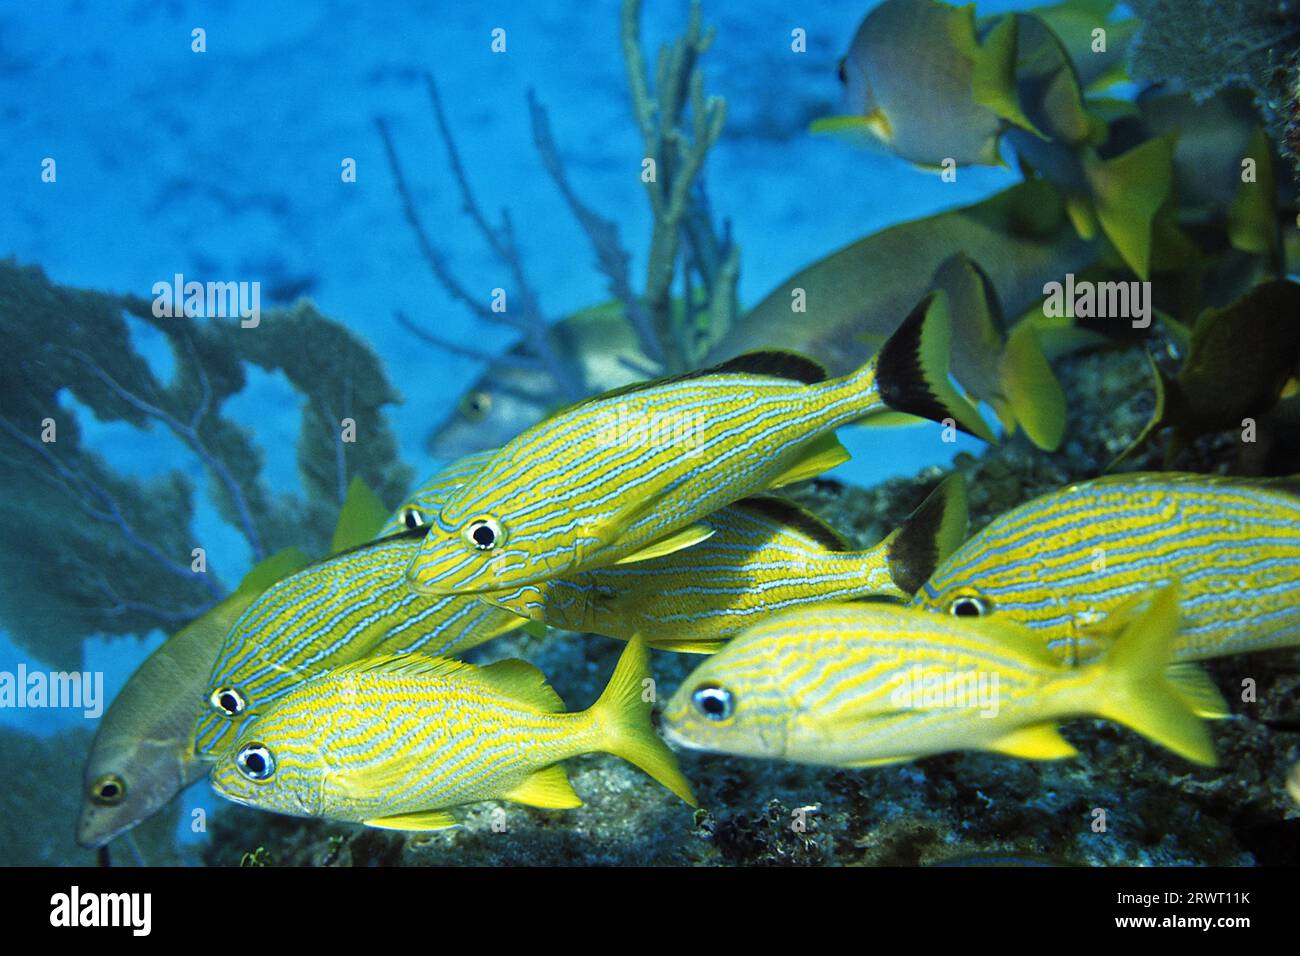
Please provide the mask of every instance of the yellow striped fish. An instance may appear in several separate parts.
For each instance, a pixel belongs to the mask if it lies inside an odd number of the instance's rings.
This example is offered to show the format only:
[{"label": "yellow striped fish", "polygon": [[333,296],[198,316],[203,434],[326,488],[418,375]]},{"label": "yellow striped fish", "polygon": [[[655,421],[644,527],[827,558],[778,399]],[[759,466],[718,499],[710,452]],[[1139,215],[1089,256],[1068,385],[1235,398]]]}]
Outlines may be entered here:
[{"label": "yellow striped fish", "polygon": [[835,428],[897,411],[952,422],[988,438],[987,425],[947,379],[950,326],[945,310],[929,308],[929,299],[915,310],[872,360],[853,374],[830,380],[815,362],[786,353],[754,353],[703,371],[610,392],[557,413],[510,441],[476,476],[445,500],[408,575],[413,587],[425,594],[474,593],[504,590],[581,571],[656,557],[697,543],[713,532],[699,520],[722,507],[763,490],[814,476],[848,459],[834,435]]},{"label": "yellow striped fish", "polygon": [[318,561],[272,586],[245,611],[226,637],[207,681],[207,710],[196,725],[194,744],[199,756],[218,755],[250,711],[263,709],[308,677],[372,655],[420,652],[437,655],[458,654],[523,625],[523,619],[509,612],[462,596],[426,597],[407,588],[404,571],[419,550],[428,525],[354,548]]},{"label": "yellow striped fish", "polygon": [[1111,476],[1075,484],[1028,502],[998,517],[945,562],[915,597],[918,606],[945,614],[1008,618],[1034,629],[1063,662],[1090,661],[1108,645],[1108,615],[1132,595],[1179,578],[1183,591],[1183,627],[1173,647],[1176,661],[1191,661],[1300,644],[1300,482],[1299,478],[1255,479],[1175,473],[1142,473]]},{"label": "yellow striped fish", "polygon": [[[695,670],[668,703],[664,715],[665,734],[671,741],[696,749],[813,764],[854,767],[891,763],[954,750],[986,750],[1029,759],[1061,759],[1077,753],[1055,728],[1059,720],[1093,715],[1121,723],[1190,760],[1207,765],[1215,761],[1210,735],[1165,671],[1178,622],[1176,586],[1148,597],[1146,613],[1130,615],[1119,639],[1101,662],[1076,668],[1059,663],[1031,631],[1010,623],[935,616],[911,608],[868,602],[832,604],[780,615],[745,632]],[[1210,693],[1198,671],[1201,693]]]},{"label": "yellow striped fish", "polygon": [[967,521],[965,489],[961,475],[953,475],[934,491],[902,525],[874,547],[856,551],[820,519],[790,501],[775,496],[758,496],[727,506],[704,520],[715,534],[691,548],[630,565],[618,565],[481,596],[485,600],[547,625],[627,640],[639,632],[655,649],[710,653],[758,619],[798,605],[871,596],[906,601],[964,538]]},{"label": "yellow striped fish", "polygon": [[509,660],[483,667],[420,655],[375,658],[352,664],[302,684],[241,730],[235,747],[214,769],[211,782],[219,794],[238,803],[295,816],[323,817],[397,830],[436,830],[456,825],[449,808],[489,800],[507,800],[536,807],[566,809],[582,805],[561,764],[566,758],[605,751],[631,762],[690,804],[696,801],[671,752],[652,730],[649,658],[645,643],[635,639],[627,646],[604,693],[588,711],[569,713],[542,673],[525,661]]}]

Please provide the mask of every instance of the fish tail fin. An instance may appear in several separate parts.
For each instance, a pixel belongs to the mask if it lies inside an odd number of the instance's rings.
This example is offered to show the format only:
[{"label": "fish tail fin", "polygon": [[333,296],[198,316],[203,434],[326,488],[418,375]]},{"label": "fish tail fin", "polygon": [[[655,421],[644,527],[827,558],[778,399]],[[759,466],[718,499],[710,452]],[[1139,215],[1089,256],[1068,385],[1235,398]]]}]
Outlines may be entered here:
[{"label": "fish tail fin", "polygon": [[637,634],[628,643],[607,686],[590,711],[600,729],[602,750],[629,761],[692,806],[697,805],[692,789],[678,767],[677,758],[655,731],[650,720],[655,696],[648,649],[644,640]]},{"label": "fish tail fin", "polygon": [[939,485],[882,543],[891,579],[904,598],[910,599],[932,575],[936,568],[951,555],[964,540],[968,527],[968,505],[965,481],[960,472],[954,472]]},{"label": "fish tail fin", "polygon": [[1064,392],[1056,378],[1042,348],[1036,331],[1030,322],[1021,322],[1008,335],[999,363],[999,376],[1001,389],[1013,413],[1015,420],[1037,447],[1050,451],[1059,447],[1064,434],[1066,419],[1066,402]]},{"label": "fish tail fin", "polygon": [[1209,766],[1217,763],[1212,741],[1207,727],[1187,698],[1186,684],[1176,677],[1173,683],[1167,670],[1180,621],[1177,584],[1170,584],[1160,589],[1150,600],[1145,610],[1134,614],[1124,626],[1117,640],[1100,664],[1104,675],[1099,683],[1097,713],[1132,729],[1191,761]]},{"label": "fish tail fin", "polygon": [[960,429],[991,443],[994,436],[976,408],[950,382],[951,321],[948,310],[946,293],[937,289],[921,301],[882,347],[873,361],[863,371],[870,369],[881,400],[894,411],[942,422],[949,419]]}]

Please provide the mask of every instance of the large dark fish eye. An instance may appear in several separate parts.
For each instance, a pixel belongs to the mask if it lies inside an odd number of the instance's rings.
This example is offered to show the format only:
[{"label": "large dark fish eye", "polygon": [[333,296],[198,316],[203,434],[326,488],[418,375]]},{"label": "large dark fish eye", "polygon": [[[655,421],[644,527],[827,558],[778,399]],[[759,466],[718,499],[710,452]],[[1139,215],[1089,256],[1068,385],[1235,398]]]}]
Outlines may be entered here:
[{"label": "large dark fish eye", "polygon": [[953,616],[966,617],[981,617],[987,615],[990,609],[987,601],[977,596],[971,595],[960,595],[951,602],[949,610]]},{"label": "large dark fish eye", "polygon": [[243,713],[247,706],[247,702],[242,693],[236,688],[227,686],[218,688],[213,691],[209,698],[210,703],[213,708],[228,717],[235,717]]},{"label": "large dark fish eye", "polygon": [[491,550],[501,544],[504,538],[504,533],[499,523],[493,518],[487,517],[473,519],[466,527],[464,533],[467,541],[478,550],[486,551]]},{"label": "large dark fish eye", "polygon": [[267,779],[275,772],[275,760],[270,750],[261,743],[251,743],[240,749],[236,757],[236,766],[243,775],[254,781],[262,781]]},{"label": "large dark fish eye", "polygon": [[473,422],[481,421],[491,411],[492,399],[488,392],[478,390],[470,392],[463,396],[460,402],[460,411]]},{"label": "large dark fish eye", "polygon": [[401,518],[405,527],[410,530],[414,530],[424,526],[426,522],[421,512],[413,506],[409,506],[403,510]]},{"label": "large dark fish eye", "polygon": [[102,806],[113,806],[121,803],[126,794],[126,784],[118,775],[109,773],[99,778],[92,783],[90,790],[90,795],[93,802]]},{"label": "large dark fish eye", "polygon": [[734,702],[732,693],[719,685],[705,684],[696,689],[692,696],[692,701],[697,711],[705,718],[712,721],[724,721],[730,718],[734,712]]}]

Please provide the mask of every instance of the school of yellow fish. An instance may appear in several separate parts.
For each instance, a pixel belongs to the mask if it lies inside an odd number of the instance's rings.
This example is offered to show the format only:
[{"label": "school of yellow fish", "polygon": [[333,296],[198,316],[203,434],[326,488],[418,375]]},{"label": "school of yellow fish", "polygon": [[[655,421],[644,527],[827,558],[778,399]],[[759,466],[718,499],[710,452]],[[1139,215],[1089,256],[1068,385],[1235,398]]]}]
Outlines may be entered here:
[{"label": "school of yellow fish", "polygon": [[[109,709],[89,761],[80,842],[98,847],[132,828],[205,772],[222,797],[258,809],[408,831],[456,826],[455,807],[498,799],[557,811],[582,805],[563,768],[567,758],[600,751],[624,758],[690,805],[696,798],[667,743],[708,752],[840,767],[865,767],[955,750],[985,750],[1033,760],[1075,756],[1057,725],[1077,716],[1113,720],[1199,765],[1216,761],[1207,720],[1229,712],[1200,660],[1300,644],[1300,479],[1250,479],[1179,473],[1120,474],[1071,485],[1007,511],[968,541],[964,481],[954,473],[880,544],[862,551],[777,490],[846,461],[837,428],[920,416],[992,440],[987,424],[949,378],[950,318],[933,296],[920,304],[865,366],[835,379],[810,360],[782,352],[750,353],[703,371],[616,389],[553,414],[503,446],[452,463],[393,513],[354,482],[327,558],[280,554],[253,569],[237,593],[158,649]],[[458,659],[465,651],[524,626],[592,633],[627,642],[604,692],[584,710],[570,709],[533,665],[512,658],[481,667]],[[650,667],[651,649],[709,655],[671,696],[660,700]],[[650,722],[659,703],[663,738]]]}]

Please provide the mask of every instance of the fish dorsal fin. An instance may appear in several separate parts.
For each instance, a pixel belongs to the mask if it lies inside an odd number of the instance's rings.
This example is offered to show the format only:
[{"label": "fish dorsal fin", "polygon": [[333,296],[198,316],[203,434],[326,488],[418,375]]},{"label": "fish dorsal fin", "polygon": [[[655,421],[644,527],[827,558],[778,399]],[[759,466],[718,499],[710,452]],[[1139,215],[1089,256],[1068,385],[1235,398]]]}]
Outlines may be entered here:
[{"label": "fish dorsal fin", "polygon": [[784,472],[771,482],[771,487],[776,488],[818,476],[850,460],[850,454],[839,441],[834,433],[828,433],[807,445],[801,457]]},{"label": "fish dorsal fin", "polygon": [[731,506],[810,538],[821,547],[830,552],[846,552],[852,550],[852,545],[819,517],[789,499],[774,495],[757,495],[738,502]]},{"label": "fish dorsal fin", "polygon": [[478,677],[484,682],[513,698],[536,706],[544,712],[553,713],[565,711],[565,705],[558,693],[550,686],[544,674],[532,664],[519,659],[506,659],[478,669]]},{"label": "fish dorsal fin", "polygon": [[572,809],[582,806],[583,802],[573,789],[562,766],[557,763],[532,774],[519,785],[505,794],[504,798],[516,803],[547,809]]},{"label": "fish dorsal fin", "polygon": [[460,825],[452,815],[443,811],[421,811],[365,820],[364,825],[376,828],[403,831],[433,831],[459,827]]},{"label": "fish dorsal fin", "polygon": [[664,556],[700,543],[713,535],[716,529],[704,524],[694,524],[678,530],[652,542],[641,549],[618,560],[615,564],[629,564]]},{"label": "fish dorsal fin", "polygon": [[1056,727],[1050,723],[1041,723],[1020,728],[1007,734],[990,744],[988,749],[1015,757],[1030,759],[1061,759],[1077,756],[1077,750],[1061,736]]},{"label": "fish dorsal fin", "polygon": [[805,384],[816,384],[827,380],[828,374],[825,368],[813,359],[791,352],[779,350],[766,350],[743,353],[699,374],[748,374],[787,379]]},{"label": "fish dorsal fin", "polygon": [[385,525],[391,512],[360,476],[355,476],[351,481],[332,536],[330,551],[334,553],[347,550],[372,539]]},{"label": "fish dorsal fin", "polygon": [[479,668],[465,662],[417,653],[408,653],[395,655],[383,655],[365,658],[336,668],[332,674],[351,674],[374,673],[448,677],[455,676],[465,677],[478,672]]},{"label": "fish dorsal fin", "polygon": [[825,368],[814,360],[792,352],[776,350],[764,350],[744,353],[713,366],[681,374],[633,383],[607,391],[593,398],[583,400],[579,405],[601,400],[629,395],[662,385],[687,381],[713,375],[755,375],[788,380],[805,384],[814,384],[826,381],[829,376]]},{"label": "fish dorsal fin", "polygon": [[964,477],[959,473],[954,473],[942,482],[903,522],[885,541],[889,571],[894,584],[909,596],[915,594],[940,564],[946,560],[964,540],[968,526],[968,506]]}]

